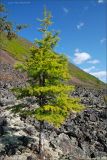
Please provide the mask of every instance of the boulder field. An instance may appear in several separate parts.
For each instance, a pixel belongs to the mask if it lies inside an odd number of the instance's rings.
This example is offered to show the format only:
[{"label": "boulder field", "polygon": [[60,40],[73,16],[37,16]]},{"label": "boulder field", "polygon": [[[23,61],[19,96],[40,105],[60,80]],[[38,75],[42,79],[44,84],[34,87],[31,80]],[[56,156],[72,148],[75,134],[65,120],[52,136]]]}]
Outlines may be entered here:
[{"label": "boulder field", "polygon": [[[86,106],[85,110],[77,114],[71,113],[68,118],[65,122],[61,127],[57,129],[45,122],[44,131],[44,153],[47,160],[92,160],[90,159],[97,160],[107,160],[107,108],[106,103],[104,99],[105,90],[101,90],[89,88],[81,87],[76,87],[76,90],[70,95],[74,97],[78,97],[81,99],[81,103]],[[0,160],[40,160],[38,152],[39,132],[39,123],[37,120],[30,117],[20,116],[11,112],[10,107],[21,103],[29,105],[29,103],[32,107],[36,107],[36,100],[34,99],[28,98],[18,101],[11,91],[12,87],[22,86],[26,85],[26,75],[22,74],[14,69],[11,65],[7,64],[0,63],[0,69],[1,67],[0,74],[1,75],[0,82]]]}]

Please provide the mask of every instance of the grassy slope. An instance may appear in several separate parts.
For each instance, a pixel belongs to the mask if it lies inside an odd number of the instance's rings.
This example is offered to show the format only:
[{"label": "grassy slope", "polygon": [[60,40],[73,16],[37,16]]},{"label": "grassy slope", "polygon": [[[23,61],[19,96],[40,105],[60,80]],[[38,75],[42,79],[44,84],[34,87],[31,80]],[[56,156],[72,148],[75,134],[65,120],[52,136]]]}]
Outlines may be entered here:
[{"label": "grassy slope", "polygon": [[[15,39],[12,39],[11,41],[6,38],[5,34],[1,34],[0,37],[0,47],[1,49],[6,51],[13,57],[18,60],[22,60],[21,61],[25,58],[23,57],[29,56],[30,52],[29,48],[33,45],[28,41],[24,39],[19,37]],[[77,81],[78,84],[78,80],[80,84],[90,86],[99,87],[105,84],[99,80],[95,77],[85,72],[74,65],[70,63],[69,66],[70,73],[72,77],[75,77],[73,78],[77,80],[75,81],[76,80],[72,81],[75,83]]]},{"label": "grassy slope", "polygon": [[21,62],[24,58],[25,57],[29,55],[30,54],[30,50],[29,49],[32,45],[31,43],[24,39],[20,38],[19,37],[15,39],[9,40],[6,38],[5,34],[0,34],[0,48],[6,51],[12,55],[12,57],[13,57],[18,60],[21,60]]},{"label": "grassy slope", "polygon": [[80,80],[82,85],[85,85],[97,87],[101,87],[105,84],[97,78],[92,75],[89,74],[79,68],[74,65],[70,63],[69,66],[70,73],[72,76],[73,77],[74,77]]}]

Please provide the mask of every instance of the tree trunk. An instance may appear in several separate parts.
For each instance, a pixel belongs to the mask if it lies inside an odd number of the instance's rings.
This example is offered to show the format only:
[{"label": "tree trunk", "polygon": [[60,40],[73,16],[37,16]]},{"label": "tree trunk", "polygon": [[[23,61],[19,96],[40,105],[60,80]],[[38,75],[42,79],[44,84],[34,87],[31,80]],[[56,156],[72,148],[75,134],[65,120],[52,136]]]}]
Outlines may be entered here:
[{"label": "tree trunk", "polygon": [[44,151],[44,146],[43,148],[44,142],[44,130],[43,132],[44,128],[44,122],[42,121],[40,121],[40,127],[39,140],[39,152],[41,160],[45,160]]},{"label": "tree trunk", "polygon": [[[44,149],[43,144],[44,146],[44,121],[40,121],[40,127],[39,140],[39,150],[40,158],[41,160],[45,160]],[[39,100],[39,104],[41,108],[43,106],[45,102],[45,98],[43,94],[44,93],[40,93]],[[41,86],[45,86],[45,78],[43,73],[42,73],[39,78],[39,85]]]}]

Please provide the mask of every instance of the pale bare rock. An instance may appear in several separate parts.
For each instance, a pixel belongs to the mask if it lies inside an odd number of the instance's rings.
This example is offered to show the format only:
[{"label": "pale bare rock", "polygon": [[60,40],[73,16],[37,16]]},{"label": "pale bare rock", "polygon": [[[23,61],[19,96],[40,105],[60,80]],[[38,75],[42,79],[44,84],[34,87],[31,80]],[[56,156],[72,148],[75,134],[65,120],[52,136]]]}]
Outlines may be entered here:
[{"label": "pale bare rock", "polygon": [[16,61],[10,54],[9,56],[9,53],[3,50],[0,50],[0,60],[3,62],[13,65],[17,62]]}]

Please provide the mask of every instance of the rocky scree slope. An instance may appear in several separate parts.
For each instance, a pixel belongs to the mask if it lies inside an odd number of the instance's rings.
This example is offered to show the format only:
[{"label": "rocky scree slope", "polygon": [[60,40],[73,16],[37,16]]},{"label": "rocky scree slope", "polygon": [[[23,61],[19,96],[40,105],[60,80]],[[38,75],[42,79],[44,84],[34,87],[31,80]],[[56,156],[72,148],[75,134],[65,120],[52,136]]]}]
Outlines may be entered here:
[{"label": "rocky scree slope", "polygon": [[[44,143],[45,155],[47,160],[75,160],[79,159],[88,160],[94,159],[98,160],[100,159],[102,160],[107,159],[107,109],[103,100],[99,92],[97,91],[92,93],[96,98],[96,104],[94,101],[94,106],[89,104],[87,98],[90,99],[90,92],[86,90],[82,91],[83,89],[78,88],[74,94],[79,94],[78,90],[85,92],[81,97],[87,100],[87,109],[77,115],[71,114],[64,124],[58,129],[56,129],[46,123],[45,124],[44,132],[45,136]],[[31,159],[32,160],[39,159],[37,149],[38,151],[39,131],[39,123],[35,120],[30,117],[26,117],[15,115],[8,110],[9,106],[2,106],[0,109],[0,160],[27,160]],[[97,99],[100,99],[100,102],[97,102]],[[96,94],[100,96],[96,97]],[[33,103],[32,108],[34,104]],[[26,103],[25,106],[26,108]]]},{"label": "rocky scree slope", "polygon": [[5,105],[14,104],[16,102],[16,98],[15,97],[11,91],[12,88],[14,87],[25,86],[26,84],[27,79],[26,74],[23,73],[23,74],[16,70],[10,65],[12,64],[1,62],[0,63],[0,104],[1,106]]},{"label": "rocky scree slope", "polygon": [[[107,159],[107,109],[106,105],[104,101],[103,94],[105,94],[105,90],[99,90],[86,88],[76,87],[76,89],[71,96],[77,97],[81,97],[81,103],[85,105],[86,109],[82,112],[76,115],[71,114],[64,124],[58,129],[56,129],[46,123],[45,124],[44,134],[45,133],[44,145],[46,160],[75,160],[79,159],[88,160],[94,159],[98,160],[100,159],[102,160]],[[15,95],[9,90],[13,87],[22,86],[26,85],[26,79],[27,81],[26,75],[22,74],[18,71],[15,71],[10,64],[5,64],[1,61],[0,66],[1,70],[0,71],[1,76],[0,83],[0,142],[0,160],[39,160],[38,152],[39,130],[39,123],[35,120],[30,117],[24,117],[17,114],[15,115],[8,110],[9,107],[16,104],[22,103],[26,106],[30,104],[32,107],[37,105],[36,104],[35,98],[32,102],[30,98],[20,100],[22,101],[17,101]]]}]

